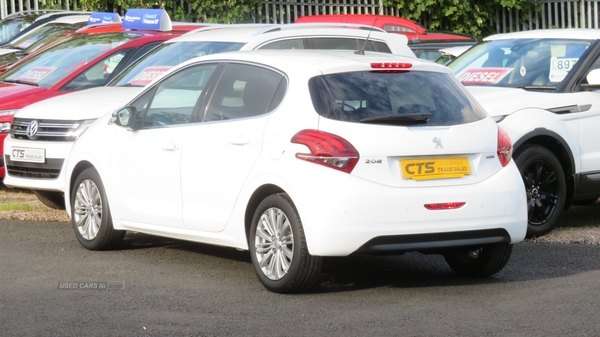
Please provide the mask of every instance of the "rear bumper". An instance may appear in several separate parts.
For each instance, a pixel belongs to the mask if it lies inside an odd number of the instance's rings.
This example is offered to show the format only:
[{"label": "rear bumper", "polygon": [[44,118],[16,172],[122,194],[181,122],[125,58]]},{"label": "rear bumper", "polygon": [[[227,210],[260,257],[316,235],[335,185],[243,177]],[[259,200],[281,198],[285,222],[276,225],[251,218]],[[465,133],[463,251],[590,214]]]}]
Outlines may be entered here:
[{"label": "rear bumper", "polygon": [[503,243],[511,243],[510,234],[503,228],[496,229],[477,230],[471,231],[439,233],[417,234],[390,236],[382,236],[371,239],[356,251],[358,253],[379,254],[386,253],[399,253],[409,251],[442,249],[456,247],[479,246],[488,244]]},{"label": "rear bumper", "polygon": [[[290,194],[300,214],[310,254],[321,256],[344,256],[357,252],[386,252],[437,249],[505,242],[513,244],[523,241],[527,227],[527,210],[525,190],[517,167],[512,163],[491,177],[475,184],[439,187],[411,188],[396,188],[375,183],[343,173],[310,165],[293,184],[294,191]],[[464,207],[448,210],[429,210],[425,208],[426,203],[465,202]]]}]

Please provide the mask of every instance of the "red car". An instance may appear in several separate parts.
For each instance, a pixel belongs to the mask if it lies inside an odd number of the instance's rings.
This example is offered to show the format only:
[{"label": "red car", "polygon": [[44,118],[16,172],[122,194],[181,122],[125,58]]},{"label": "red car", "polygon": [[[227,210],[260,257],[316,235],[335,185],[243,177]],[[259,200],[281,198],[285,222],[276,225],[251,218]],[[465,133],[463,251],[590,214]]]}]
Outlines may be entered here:
[{"label": "red car", "polygon": [[[56,44],[40,53],[36,53],[12,65],[4,74],[0,75],[0,179],[4,179],[5,173],[3,147],[4,140],[9,133],[14,114],[20,109],[30,104],[52,97],[79,90],[105,85],[123,69],[162,42],[200,27],[194,24],[172,25],[166,13],[162,10],[137,10],[130,15],[131,9],[126,13],[120,31],[111,31],[115,29],[90,29],[78,32],[59,44]],[[140,22],[152,23],[151,27],[144,29],[147,25]]]},{"label": "red car", "polygon": [[398,33],[406,35],[410,42],[417,42],[433,40],[438,41],[458,41],[462,40],[467,41],[472,39],[461,35],[427,31],[426,29],[420,26],[415,22],[408,19],[386,15],[362,14],[333,14],[331,15],[323,15],[301,16],[294,22],[299,23],[308,23],[327,22],[361,24],[380,28],[391,33]]}]

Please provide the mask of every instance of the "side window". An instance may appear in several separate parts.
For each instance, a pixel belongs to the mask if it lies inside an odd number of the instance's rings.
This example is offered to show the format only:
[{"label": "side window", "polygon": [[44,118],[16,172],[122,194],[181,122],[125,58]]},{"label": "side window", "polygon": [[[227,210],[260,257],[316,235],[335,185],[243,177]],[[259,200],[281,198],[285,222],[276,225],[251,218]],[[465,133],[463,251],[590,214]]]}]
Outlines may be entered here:
[{"label": "side window", "polygon": [[416,31],[410,28],[402,26],[385,24],[382,28],[386,31],[401,32],[405,32],[416,33]]},{"label": "side window", "polygon": [[366,51],[374,51],[392,53],[388,46],[381,42],[376,42],[371,40],[352,38],[307,38],[305,49],[316,49],[320,50],[325,49],[350,50],[358,50],[362,48]]},{"label": "side window", "polygon": [[328,49],[351,50],[356,50],[360,48],[364,44],[364,40],[360,40],[353,38],[310,38],[306,40],[308,40],[310,48],[308,49]]},{"label": "side window", "polygon": [[202,93],[218,64],[205,64],[186,68],[166,78],[158,84],[154,95],[143,118],[142,123],[142,128],[151,128],[190,123],[195,108],[198,104]]},{"label": "side window", "polygon": [[373,50],[385,53],[392,53],[388,45],[382,42],[378,42],[375,41],[371,42],[373,44],[374,48]]},{"label": "side window", "polygon": [[289,39],[287,40],[283,40],[270,43],[260,47],[259,49],[304,49],[302,39]]},{"label": "side window", "polygon": [[127,50],[121,50],[105,58],[86,70],[63,86],[60,90],[81,90],[106,85],[108,82],[112,73],[126,57],[127,54],[131,52],[131,48]]},{"label": "side window", "polygon": [[207,107],[203,122],[234,119],[255,116],[267,113],[276,108],[283,94],[277,89],[286,84],[285,77],[279,73],[267,69],[249,65],[239,64],[229,64],[225,70]]},{"label": "side window", "polygon": [[365,44],[365,39],[347,38],[313,38],[291,39],[273,42],[260,47],[259,49],[312,49],[325,50],[329,49],[348,50],[358,50],[364,46],[364,50],[369,51],[375,51],[387,53],[391,53],[390,49],[384,42],[369,41]]}]

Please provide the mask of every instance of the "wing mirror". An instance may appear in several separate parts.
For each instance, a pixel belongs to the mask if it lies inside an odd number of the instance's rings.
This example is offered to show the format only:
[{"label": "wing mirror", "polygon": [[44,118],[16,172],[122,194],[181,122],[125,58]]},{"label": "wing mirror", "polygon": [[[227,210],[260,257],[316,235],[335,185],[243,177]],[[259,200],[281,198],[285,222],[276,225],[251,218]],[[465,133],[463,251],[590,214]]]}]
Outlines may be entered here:
[{"label": "wing mirror", "polygon": [[587,91],[600,90],[600,69],[595,69],[591,71],[590,71],[586,77],[588,83],[586,84],[581,84],[582,88]]},{"label": "wing mirror", "polygon": [[126,128],[131,131],[134,125],[136,112],[136,107],[125,107],[113,112],[111,120],[117,125]]}]

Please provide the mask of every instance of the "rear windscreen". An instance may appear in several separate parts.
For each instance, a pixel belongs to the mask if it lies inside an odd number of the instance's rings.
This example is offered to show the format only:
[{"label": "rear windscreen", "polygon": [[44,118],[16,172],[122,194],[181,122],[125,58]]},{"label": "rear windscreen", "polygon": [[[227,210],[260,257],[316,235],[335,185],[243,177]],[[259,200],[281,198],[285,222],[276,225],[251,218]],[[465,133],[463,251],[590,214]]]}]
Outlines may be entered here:
[{"label": "rear windscreen", "polygon": [[315,77],[309,81],[309,85],[312,101],[316,111],[323,117],[341,121],[386,124],[403,124],[397,121],[409,120],[416,116],[425,116],[426,121],[422,123],[428,126],[444,126],[461,124],[473,122],[484,118],[486,114],[478,104],[474,102],[457,80],[449,74],[411,71],[385,72],[374,72],[356,72],[332,74]]}]

